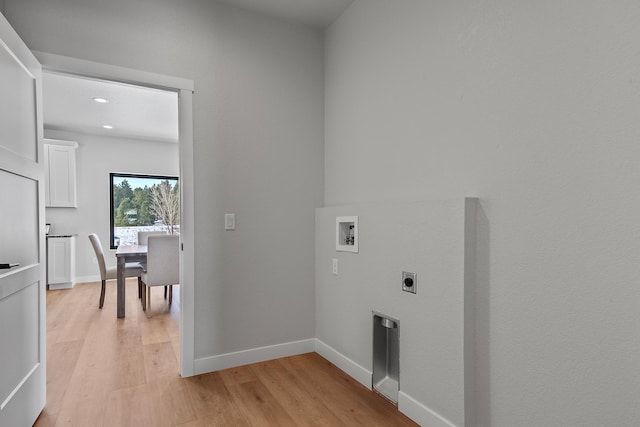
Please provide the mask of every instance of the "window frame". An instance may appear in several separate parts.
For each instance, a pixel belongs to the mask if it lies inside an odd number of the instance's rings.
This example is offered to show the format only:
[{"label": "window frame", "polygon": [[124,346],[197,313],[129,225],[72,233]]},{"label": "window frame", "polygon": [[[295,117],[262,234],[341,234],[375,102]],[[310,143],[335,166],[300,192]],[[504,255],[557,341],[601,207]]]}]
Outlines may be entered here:
[{"label": "window frame", "polygon": [[143,179],[166,180],[170,180],[180,182],[179,176],[161,175],[131,173],[130,173],[109,172],[109,195],[110,217],[109,245],[111,250],[116,249],[119,247],[114,245],[115,229],[115,220],[114,197],[114,178],[128,178]]}]

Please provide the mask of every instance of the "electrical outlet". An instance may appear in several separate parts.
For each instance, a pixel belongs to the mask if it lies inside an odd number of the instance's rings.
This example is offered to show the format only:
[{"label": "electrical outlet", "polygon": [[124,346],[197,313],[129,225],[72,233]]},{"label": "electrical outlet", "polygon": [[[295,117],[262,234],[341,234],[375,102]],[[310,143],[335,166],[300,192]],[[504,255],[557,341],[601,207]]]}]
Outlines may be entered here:
[{"label": "electrical outlet", "polygon": [[332,260],[332,274],[334,275],[338,275],[338,259],[334,258]]},{"label": "electrical outlet", "polygon": [[402,273],[402,290],[408,292],[416,294],[417,290],[417,275],[418,274],[404,271]]}]

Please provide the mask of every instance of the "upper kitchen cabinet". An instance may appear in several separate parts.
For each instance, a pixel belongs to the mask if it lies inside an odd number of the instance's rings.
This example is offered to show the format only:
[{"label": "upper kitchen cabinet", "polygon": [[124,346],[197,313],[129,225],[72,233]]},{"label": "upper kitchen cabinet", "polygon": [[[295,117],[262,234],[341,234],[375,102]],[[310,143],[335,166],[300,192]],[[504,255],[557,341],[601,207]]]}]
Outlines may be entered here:
[{"label": "upper kitchen cabinet", "polygon": [[76,172],[76,150],[78,146],[77,142],[47,139],[44,139],[44,150],[46,170],[45,184],[45,203],[46,207],[77,207]]}]

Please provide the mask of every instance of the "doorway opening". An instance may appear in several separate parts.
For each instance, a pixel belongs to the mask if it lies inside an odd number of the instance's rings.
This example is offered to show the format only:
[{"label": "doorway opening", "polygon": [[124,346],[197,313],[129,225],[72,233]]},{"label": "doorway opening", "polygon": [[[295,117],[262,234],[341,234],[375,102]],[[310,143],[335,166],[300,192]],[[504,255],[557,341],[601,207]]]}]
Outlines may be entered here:
[{"label": "doorway opening", "polygon": [[[177,128],[174,141],[169,137],[157,134],[151,136],[121,135],[123,129],[109,123],[98,132],[88,132],[85,128],[77,131],[81,138],[105,142],[113,145],[102,149],[120,154],[129,150],[138,152],[133,159],[139,168],[111,166],[111,172],[125,172],[177,176],[180,183],[180,267],[181,272],[179,292],[174,299],[179,308],[179,344],[175,350],[179,355],[179,372],[184,377],[194,375],[194,296],[193,187],[193,157],[192,104],[193,82],[183,79],[43,53],[34,52],[43,67],[43,74],[72,77],[85,82],[102,82],[121,87],[147,90],[161,96],[171,94],[176,101]],[[143,141],[145,152],[161,151],[166,155],[172,145],[176,155],[169,155],[177,164],[174,171],[165,172],[154,168],[159,166],[153,159],[161,158],[162,152],[158,157],[141,155],[140,147],[134,148],[135,141]],[[47,124],[48,120],[46,107],[48,90],[44,79],[44,105],[45,136],[59,137],[72,134],[64,124]],[[109,212],[108,173],[103,181],[93,182],[96,192],[105,192],[105,212]],[[106,233],[104,241],[109,241],[109,219],[100,214],[100,231]],[[95,94],[89,102],[109,105],[110,101],[107,97]],[[78,209],[66,219],[77,224],[83,212]],[[51,211],[51,216],[57,218],[59,226],[64,224],[60,210]],[[134,299],[134,293],[128,292],[128,300]],[[103,156],[98,162],[105,162],[107,157]],[[159,120],[167,123],[166,116]],[[86,236],[79,235],[80,242]],[[86,159],[79,157],[79,163]],[[115,312],[106,314],[115,316]]]}]

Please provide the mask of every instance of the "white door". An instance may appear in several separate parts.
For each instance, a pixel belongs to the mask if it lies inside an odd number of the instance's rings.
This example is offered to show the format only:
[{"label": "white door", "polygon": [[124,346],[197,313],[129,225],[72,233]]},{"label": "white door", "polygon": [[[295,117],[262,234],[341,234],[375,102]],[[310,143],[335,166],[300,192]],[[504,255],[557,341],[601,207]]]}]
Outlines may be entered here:
[{"label": "white door", "polygon": [[16,267],[0,269],[0,426],[32,426],[44,406],[46,382],[45,262],[44,219],[44,168],[41,103],[41,66],[0,13],[0,263],[18,263]]}]

